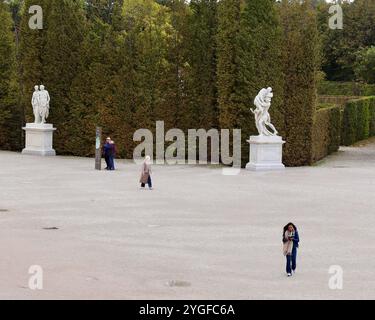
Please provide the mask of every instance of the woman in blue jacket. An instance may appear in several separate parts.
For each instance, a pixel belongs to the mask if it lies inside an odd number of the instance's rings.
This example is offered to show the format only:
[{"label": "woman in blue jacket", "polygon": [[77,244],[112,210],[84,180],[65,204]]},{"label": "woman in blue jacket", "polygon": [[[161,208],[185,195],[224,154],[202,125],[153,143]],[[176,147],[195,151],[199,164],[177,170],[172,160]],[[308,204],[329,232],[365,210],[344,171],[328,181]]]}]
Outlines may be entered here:
[{"label": "woman in blue jacket", "polygon": [[111,138],[108,137],[103,147],[103,154],[105,159],[106,165],[106,170],[111,170],[112,166],[111,160],[112,154],[112,149]]},{"label": "woman in blue jacket", "polygon": [[282,239],[283,243],[283,252],[286,257],[286,270],[288,277],[292,276],[292,273],[295,273],[297,265],[296,263],[297,257],[297,250],[299,246],[299,236],[297,228],[293,223],[289,223],[284,227]]}]

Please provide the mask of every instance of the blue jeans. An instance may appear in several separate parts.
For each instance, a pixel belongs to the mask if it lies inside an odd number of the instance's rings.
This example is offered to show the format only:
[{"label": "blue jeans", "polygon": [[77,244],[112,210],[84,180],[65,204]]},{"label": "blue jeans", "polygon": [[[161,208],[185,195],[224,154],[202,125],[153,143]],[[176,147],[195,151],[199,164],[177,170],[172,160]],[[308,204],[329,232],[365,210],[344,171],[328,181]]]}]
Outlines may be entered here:
[{"label": "blue jeans", "polygon": [[[149,175],[148,178],[148,182],[147,183],[149,188],[152,188],[152,182],[151,175]],[[141,187],[144,188],[145,186],[144,182],[143,184],[142,182]]]},{"label": "blue jeans", "polygon": [[288,273],[292,273],[292,270],[296,270],[297,250],[297,248],[295,247],[293,247],[291,255],[287,255],[286,258],[286,272]]}]

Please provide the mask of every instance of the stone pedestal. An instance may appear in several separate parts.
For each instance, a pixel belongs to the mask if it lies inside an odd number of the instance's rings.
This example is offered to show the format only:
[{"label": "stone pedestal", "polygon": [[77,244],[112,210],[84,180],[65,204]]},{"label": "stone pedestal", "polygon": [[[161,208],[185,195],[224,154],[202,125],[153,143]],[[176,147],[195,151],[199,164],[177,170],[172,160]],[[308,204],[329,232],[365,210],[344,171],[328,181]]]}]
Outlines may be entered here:
[{"label": "stone pedestal", "polygon": [[28,123],[23,129],[26,133],[26,138],[25,147],[22,152],[24,154],[44,156],[54,156],[57,154],[53,148],[53,132],[57,129],[53,128],[53,124],[42,124]]},{"label": "stone pedestal", "polygon": [[282,161],[282,152],[283,144],[285,143],[280,136],[251,136],[249,141],[250,145],[250,161],[246,167],[247,170],[258,171],[281,170],[286,169]]}]

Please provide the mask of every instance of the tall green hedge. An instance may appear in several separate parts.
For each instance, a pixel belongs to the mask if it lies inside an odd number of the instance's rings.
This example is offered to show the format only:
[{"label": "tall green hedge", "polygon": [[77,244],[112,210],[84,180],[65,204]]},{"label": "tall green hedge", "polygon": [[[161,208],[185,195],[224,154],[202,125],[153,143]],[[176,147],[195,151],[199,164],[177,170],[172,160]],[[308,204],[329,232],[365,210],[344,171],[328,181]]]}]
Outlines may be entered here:
[{"label": "tall green hedge", "polygon": [[284,0],[280,6],[280,11],[283,30],[283,60],[282,64],[285,78],[283,109],[285,120],[286,134],[284,137],[286,141],[284,152],[284,163],[289,166],[300,166],[312,164],[312,144],[313,122],[316,107],[317,97],[317,85],[319,76],[320,62],[320,44],[316,14],[310,1]]},{"label": "tall green hedge", "polygon": [[21,130],[22,122],[21,112],[17,104],[19,93],[15,72],[17,64],[16,61],[16,46],[14,45],[13,24],[9,8],[7,3],[0,1],[0,23],[2,24],[0,30],[0,148],[2,149],[19,150],[21,146],[21,140],[22,134]]},{"label": "tall green hedge", "polygon": [[224,0],[219,2],[218,19],[218,65],[217,72],[220,127],[224,129],[240,128],[242,132],[242,164],[245,165],[248,161],[248,153],[249,145],[246,141],[250,135],[257,134],[253,115],[250,110],[253,106],[254,99],[262,88],[272,87],[275,95],[272,106],[271,113],[273,123],[277,126],[281,134],[284,132],[284,120],[282,111],[283,85],[283,78],[281,58],[281,41],[282,33],[278,14],[273,0]]},{"label": "tall green hedge", "polygon": [[375,98],[371,98],[369,101],[369,118],[370,116],[369,135],[371,136],[375,136]]},{"label": "tall green hedge", "polygon": [[341,108],[338,106],[332,105],[330,106],[324,106],[324,108],[320,108],[315,114],[314,118],[313,133],[312,156],[312,161],[315,162],[320,160],[332,153],[338,151],[340,145],[341,129]]},{"label": "tall green hedge", "polygon": [[[12,25],[7,6],[0,6],[5,26],[0,32],[0,70],[0,82],[0,121],[3,139],[0,144],[1,148],[19,149],[9,137],[8,131],[17,132],[16,140],[21,141],[21,122],[34,121],[30,101],[34,85],[43,83],[50,92],[52,100],[50,121],[56,125],[55,146],[58,153],[90,157],[94,151],[94,131],[96,125],[101,125],[104,134],[112,136],[119,146],[118,156],[131,158],[134,145],[132,134],[139,128],[154,129],[155,121],[164,120],[167,128],[176,127],[183,129],[204,127],[240,128],[243,136],[243,163],[247,163],[249,146],[245,139],[252,134],[257,134],[251,109],[255,96],[261,88],[272,86],[275,94],[271,110],[272,121],[286,141],[284,162],[289,166],[306,165],[325,154],[337,149],[337,111],[316,111],[317,86],[320,64],[320,47],[316,15],[311,0],[285,0],[278,2],[271,0],[193,0],[189,2],[169,0],[158,1],[116,0],[113,8],[107,7],[108,1],[39,0],[45,17],[43,30],[31,30],[28,25],[30,16],[27,10],[22,10],[19,50],[14,50]],[[375,134],[375,101],[349,102],[343,116],[342,139],[348,144]],[[19,113],[13,124],[20,130],[5,130],[15,109],[8,109],[18,104]],[[6,93],[18,91],[11,86],[20,87],[21,97],[17,99]],[[24,9],[34,3],[30,0],[24,0]],[[18,59],[14,59],[14,51],[20,53]]]},{"label": "tall green hedge", "polygon": [[344,111],[342,125],[342,144],[347,146],[352,144],[358,141],[366,139],[370,136],[375,135],[375,97],[368,97],[366,98],[349,101],[346,105]]},{"label": "tall green hedge", "polygon": [[344,108],[337,105],[329,105],[325,104],[319,106],[314,118],[313,133],[313,137],[312,158],[313,162],[320,160],[329,154],[338,150],[340,144],[348,146],[353,144],[358,141],[364,140],[371,136],[375,136],[375,96],[349,101]]}]

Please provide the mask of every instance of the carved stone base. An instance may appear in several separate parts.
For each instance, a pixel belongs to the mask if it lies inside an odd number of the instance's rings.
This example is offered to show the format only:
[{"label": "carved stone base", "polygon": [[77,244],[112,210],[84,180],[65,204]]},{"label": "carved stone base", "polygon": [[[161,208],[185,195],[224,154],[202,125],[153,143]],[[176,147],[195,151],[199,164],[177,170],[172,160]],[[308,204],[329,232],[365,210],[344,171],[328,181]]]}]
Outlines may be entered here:
[{"label": "carved stone base", "polygon": [[53,148],[53,132],[57,129],[53,128],[53,124],[42,124],[28,123],[23,129],[26,133],[26,138],[25,147],[22,152],[22,154],[34,155],[43,156],[54,156],[57,154]]},{"label": "carved stone base", "polygon": [[282,161],[282,152],[283,144],[285,143],[280,136],[251,136],[249,141],[250,145],[250,161],[246,167],[247,170],[258,171],[281,170],[286,169]]}]

